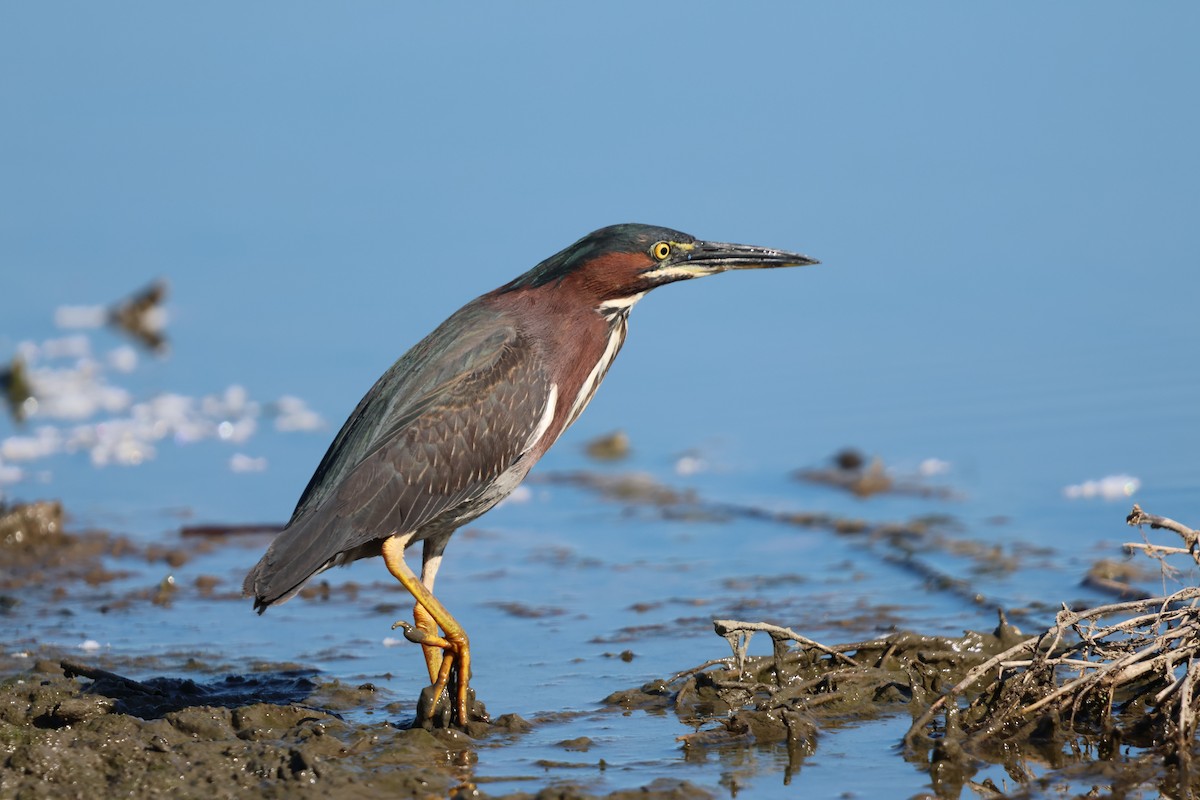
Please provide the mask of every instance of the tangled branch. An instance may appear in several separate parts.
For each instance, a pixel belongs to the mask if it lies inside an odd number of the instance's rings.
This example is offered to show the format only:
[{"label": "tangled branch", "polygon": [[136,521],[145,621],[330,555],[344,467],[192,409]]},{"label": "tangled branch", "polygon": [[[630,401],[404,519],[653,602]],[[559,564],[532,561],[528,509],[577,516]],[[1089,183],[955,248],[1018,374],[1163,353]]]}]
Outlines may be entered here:
[{"label": "tangled branch", "polygon": [[[1200,795],[1191,766],[1200,720],[1200,587],[1190,586],[1160,597],[1125,601],[1080,610],[1062,607],[1051,626],[1032,636],[1022,634],[1000,614],[1000,625],[990,634],[969,632],[959,640],[901,632],[866,641],[826,646],[785,627],[759,622],[715,620],[715,630],[729,642],[733,657],[709,662],[673,678],[675,711],[684,719],[698,723],[727,712],[721,726],[681,737],[687,747],[721,744],[740,737],[788,743],[789,758],[812,751],[820,726],[909,708],[914,719],[904,739],[906,757],[927,767],[935,784],[952,796],[978,767],[979,759],[1003,763],[1014,778],[1031,781],[1030,760],[1059,765],[1065,752],[1109,758],[1123,751],[1127,765],[1151,769],[1156,762],[1176,797]],[[1182,548],[1145,541],[1124,546],[1161,561],[1184,554],[1200,565],[1200,533],[1176,521],[1147,513],[1135,505],[1127,524],[1171,531],[1182,539]],[[750,659],[746,654],[749,638],[760,631],[772,637],[772,655]]]}]

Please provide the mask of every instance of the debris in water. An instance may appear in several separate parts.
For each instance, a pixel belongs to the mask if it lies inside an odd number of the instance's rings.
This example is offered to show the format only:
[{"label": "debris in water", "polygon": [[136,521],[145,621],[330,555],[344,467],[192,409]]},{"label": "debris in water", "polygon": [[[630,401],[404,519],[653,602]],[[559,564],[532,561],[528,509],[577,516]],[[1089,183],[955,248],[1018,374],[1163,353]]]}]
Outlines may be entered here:
[{"label": "debris in water", "polygon": [[949,468],[949,463],[938,459],[926,459],[922,461],[914,477],[896,476],[886,467],[881,459],[876,457],[868,462],[861,452],[852,448],[846,448],[833,455],[831,467],[798,469],[793,473],[793,477],[799,480],[832,486],[848,491],[861,498],[884,493],[915,495],[922,497],[947,499],[955,496],[949,488],[932,486],[923,483],[923,479],[932,475],[944,474]]},{"label": "debris in water", "polygon": [[586,452],[591,458],[601,461],[616,461],[628,457],[631,451],[628,435],[624,431],[619,430],[594,438],[586,444]]}]

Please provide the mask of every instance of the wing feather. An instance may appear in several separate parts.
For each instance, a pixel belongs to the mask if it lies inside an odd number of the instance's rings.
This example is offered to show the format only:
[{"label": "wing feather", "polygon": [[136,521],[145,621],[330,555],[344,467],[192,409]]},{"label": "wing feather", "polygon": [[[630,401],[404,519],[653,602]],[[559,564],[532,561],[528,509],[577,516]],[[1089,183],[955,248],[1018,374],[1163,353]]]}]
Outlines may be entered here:
[{"label": "wing feather", "polygon": [[529,449],[551,395],[551,384],[543,363],[510,321],[497,312],[471,304],[460,311],[398,361],[375,385],[341,429],[302,495],[291,520],[246,579],[244,589],[260,609],[292,595],[311,575],[396,533],[418,533],[428,526],[458,526],[495,503],[495,481]]}]

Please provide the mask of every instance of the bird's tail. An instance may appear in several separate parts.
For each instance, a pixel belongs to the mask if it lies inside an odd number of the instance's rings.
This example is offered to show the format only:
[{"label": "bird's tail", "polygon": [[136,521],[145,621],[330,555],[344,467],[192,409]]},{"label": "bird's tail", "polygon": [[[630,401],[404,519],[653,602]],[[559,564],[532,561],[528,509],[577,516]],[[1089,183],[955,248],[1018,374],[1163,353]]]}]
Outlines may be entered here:
[{"label": "bird's tail", "polygon": [[278,534],[259,561],[248,573],[243,584],[243,596],[254,597],[254,609],[260,614],[273,604],[284,602],[294,596],[312,576],[340,562],[337,549],[331,549],[330,541],[334,538],[319,514],[291,522]]}]

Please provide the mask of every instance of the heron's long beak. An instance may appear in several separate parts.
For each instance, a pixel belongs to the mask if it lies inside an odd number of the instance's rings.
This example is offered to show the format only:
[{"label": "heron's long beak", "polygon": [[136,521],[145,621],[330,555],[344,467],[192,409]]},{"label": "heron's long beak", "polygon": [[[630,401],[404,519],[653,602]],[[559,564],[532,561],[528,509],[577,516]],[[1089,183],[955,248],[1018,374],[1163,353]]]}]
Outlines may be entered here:
[{"label": "heron's long beak", "polygon": [[812,265],[819,264],[817,260],[798,253],[756,246],[727,243],[705,242],[697,242],[691,250],[681,256],[679,266],[698,267],[705,274],[709,274],[738,269],[754,269]]}]

